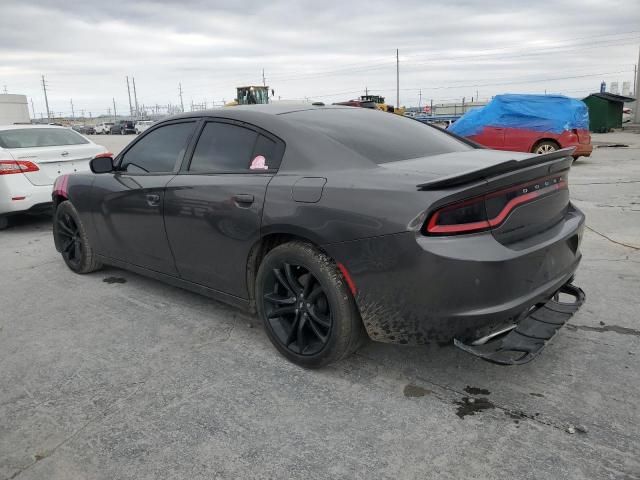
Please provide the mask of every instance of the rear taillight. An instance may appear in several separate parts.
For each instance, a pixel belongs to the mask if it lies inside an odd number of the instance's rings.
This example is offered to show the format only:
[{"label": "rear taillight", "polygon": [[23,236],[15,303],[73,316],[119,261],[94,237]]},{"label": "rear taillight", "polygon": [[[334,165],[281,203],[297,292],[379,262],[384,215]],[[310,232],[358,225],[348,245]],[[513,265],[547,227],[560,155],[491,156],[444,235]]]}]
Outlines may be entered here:
[{"label": "rear taillight", "polygon": [[423,227],[423,235],[451,235],[477,232],[494,228],[502,224],[513,210],[518,206],[568,187],[566,175],[559,175],[540,179],[506,188],[484,195],[445,206],[432,213]]},{"label": "rear taillight", "polygon": [[39,170],[38,166],[32,162],[28,161],[14,160],[0,160],[0,175],[4,175],[22,173],[34,172]]}]

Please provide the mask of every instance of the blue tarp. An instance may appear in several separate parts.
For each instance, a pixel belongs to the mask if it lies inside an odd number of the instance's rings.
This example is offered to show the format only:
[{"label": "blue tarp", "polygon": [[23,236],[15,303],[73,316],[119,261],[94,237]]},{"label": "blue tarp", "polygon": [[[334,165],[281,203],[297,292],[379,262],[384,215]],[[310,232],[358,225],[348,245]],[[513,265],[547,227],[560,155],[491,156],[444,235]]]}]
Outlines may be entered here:
[{"label": "blue tarp", "polygon": [[448,130],[462,136],[470,136],[479,134],[485,126],[508,128],[518,128],[560,134],[565,130],[578,129],[589,129],[589,122],[588,109],[582,101],[559,95],[504,94],[495,96],[491,102],[484,107],[471,110],[450,126]]}]

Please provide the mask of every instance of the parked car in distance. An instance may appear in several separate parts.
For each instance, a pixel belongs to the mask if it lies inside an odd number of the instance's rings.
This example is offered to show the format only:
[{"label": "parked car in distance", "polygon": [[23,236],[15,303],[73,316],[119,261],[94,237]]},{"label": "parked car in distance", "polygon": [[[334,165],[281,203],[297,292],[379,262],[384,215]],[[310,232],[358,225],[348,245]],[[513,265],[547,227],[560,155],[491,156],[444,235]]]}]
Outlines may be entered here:
[{"label": "parked car in distance", "polygon": [[135,124],[135,134],[139,134],[143,132],[149,128],[155,122],[151,120],[140,120],[142,121],[137,121]]},{"label": "parked car in distance", "polygon": [[558,95],[528,95],[508,94],[496,96],[487,106],[471,110],[449,127],[449,131],[465,137],[491,149],[542,154],[574,146],[573,157],[590,156],[593,150],[589,128],[589,120],[587,106],[581,101]]},{"label": "parked car in distance", "polygon": [[115,124],[112,122],[100,122],[102,123],[98,123],[95,127],[94,126],[96,134],[106,134],[110,133],[110,128]]},{"label": "parked car in distance", "polygon": [[84,135],[92,135],[96,134],[96,130],[93,126],[85,125],[73,125],[72,129],[77,132]]},{"label": "parked car in distance", "polygon": [[119,134],[123,135],[128,134],[136,134],[135,126],[135,122],[128,120],[121,120],[118,121],[110,127],[110,132],[108,133],[115,134]]},{"label": "parked car in distance", "polygon": [[[372,340],[405,344],[436,344],[457,341],[460,348],[491,361],[514,364],[531,360],[580,305],[583,293],[569,284],[580,262],[584,215],[569,202],[568,175],[573,159],[564,152],[536,155],[488,150],[421,122],[373,109],[328,106],[268,104],[182,114],[154,124],[114,158],[102,156],[91,161],[92,173],[72,174],[59,178],[54,187],[54,241],[66,265],[76,273],[89,273],[106,264],[128,269],[257,312],[274,347],[291,361],[310,369],[341,359],[357,349],[366,332]],[[577,301],[550,309],[558,291],[569,292]]]},{"label": "parked car in distance", "polygon": [[622,123],[627,123],[632,121],[632,116],[633,112],[631,108],[629,107],[625,107],[623,108],[622,117]]},{"label": "parked car in distance", "polygon": [[55,179],[62,174],[89,171],[89,161],[96,155],[108,151],[105,147],[96,144],[70,128],[44,125],[12,125],[10,126],[0,126],[0,229],[8,226],[9,216],[23,212],[39,212],[51,207],[51,190]]}]

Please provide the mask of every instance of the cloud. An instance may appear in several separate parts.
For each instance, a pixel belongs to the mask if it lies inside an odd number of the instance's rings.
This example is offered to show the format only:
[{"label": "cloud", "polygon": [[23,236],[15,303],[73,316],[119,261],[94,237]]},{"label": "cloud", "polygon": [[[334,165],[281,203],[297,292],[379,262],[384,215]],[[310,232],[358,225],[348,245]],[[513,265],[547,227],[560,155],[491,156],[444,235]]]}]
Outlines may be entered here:
[{"label": "cloud", "polygon": [[182,0],[178,2],[114,0],[107,1],[2,0],[0,17],[19,28],[0,29],[0,87],[33,97],[36,112],[45,111],[39,75],[45,74],[49,86],[51,110],[67,114],[71,97],[78,110],[105,112],[115,98],[119,111],[129,110],[125,76],[135,76],[139,101],[151,105],[179,104],[178,83],[182,83],[186,103],[231,100],[236,85],[261,83],[263,67],[270,86],[283,98],[319,98],[325,101],[346,100],[368,87],[395,103],[395,49],[400,48],[401,104],[416,105],[422,89],[422,101],[469,98],[477,93],[483,98],[506,91],[561,92],[579,96],[597,89],[600,81],[630,81],[640,39],[640,6],[639,2],[574,0],[528,2],[480,1],[364,1],[224,1]]}]

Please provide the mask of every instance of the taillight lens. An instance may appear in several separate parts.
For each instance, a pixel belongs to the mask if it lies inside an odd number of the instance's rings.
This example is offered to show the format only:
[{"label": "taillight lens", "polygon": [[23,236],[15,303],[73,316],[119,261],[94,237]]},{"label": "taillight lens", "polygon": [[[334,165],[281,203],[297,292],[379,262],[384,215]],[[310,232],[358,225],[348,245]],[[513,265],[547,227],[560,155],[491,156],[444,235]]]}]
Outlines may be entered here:
[{"label": "taillight lens", "polygon": [[518,206],[568,187],[566,174],[539,179],[507,188],[484,195],[445,206],[432,213],[423,227],[423,233],[427,235],[451,235],[477,232],[494,228],[502,224],[513,210]]},{"label": "taillight lens", "polygon": [[28,161],[24,161],[4,160],[0,160],[0,175],[4,175],[21,173],[34,172],[39,170],[38,166],[32,162]]}]

